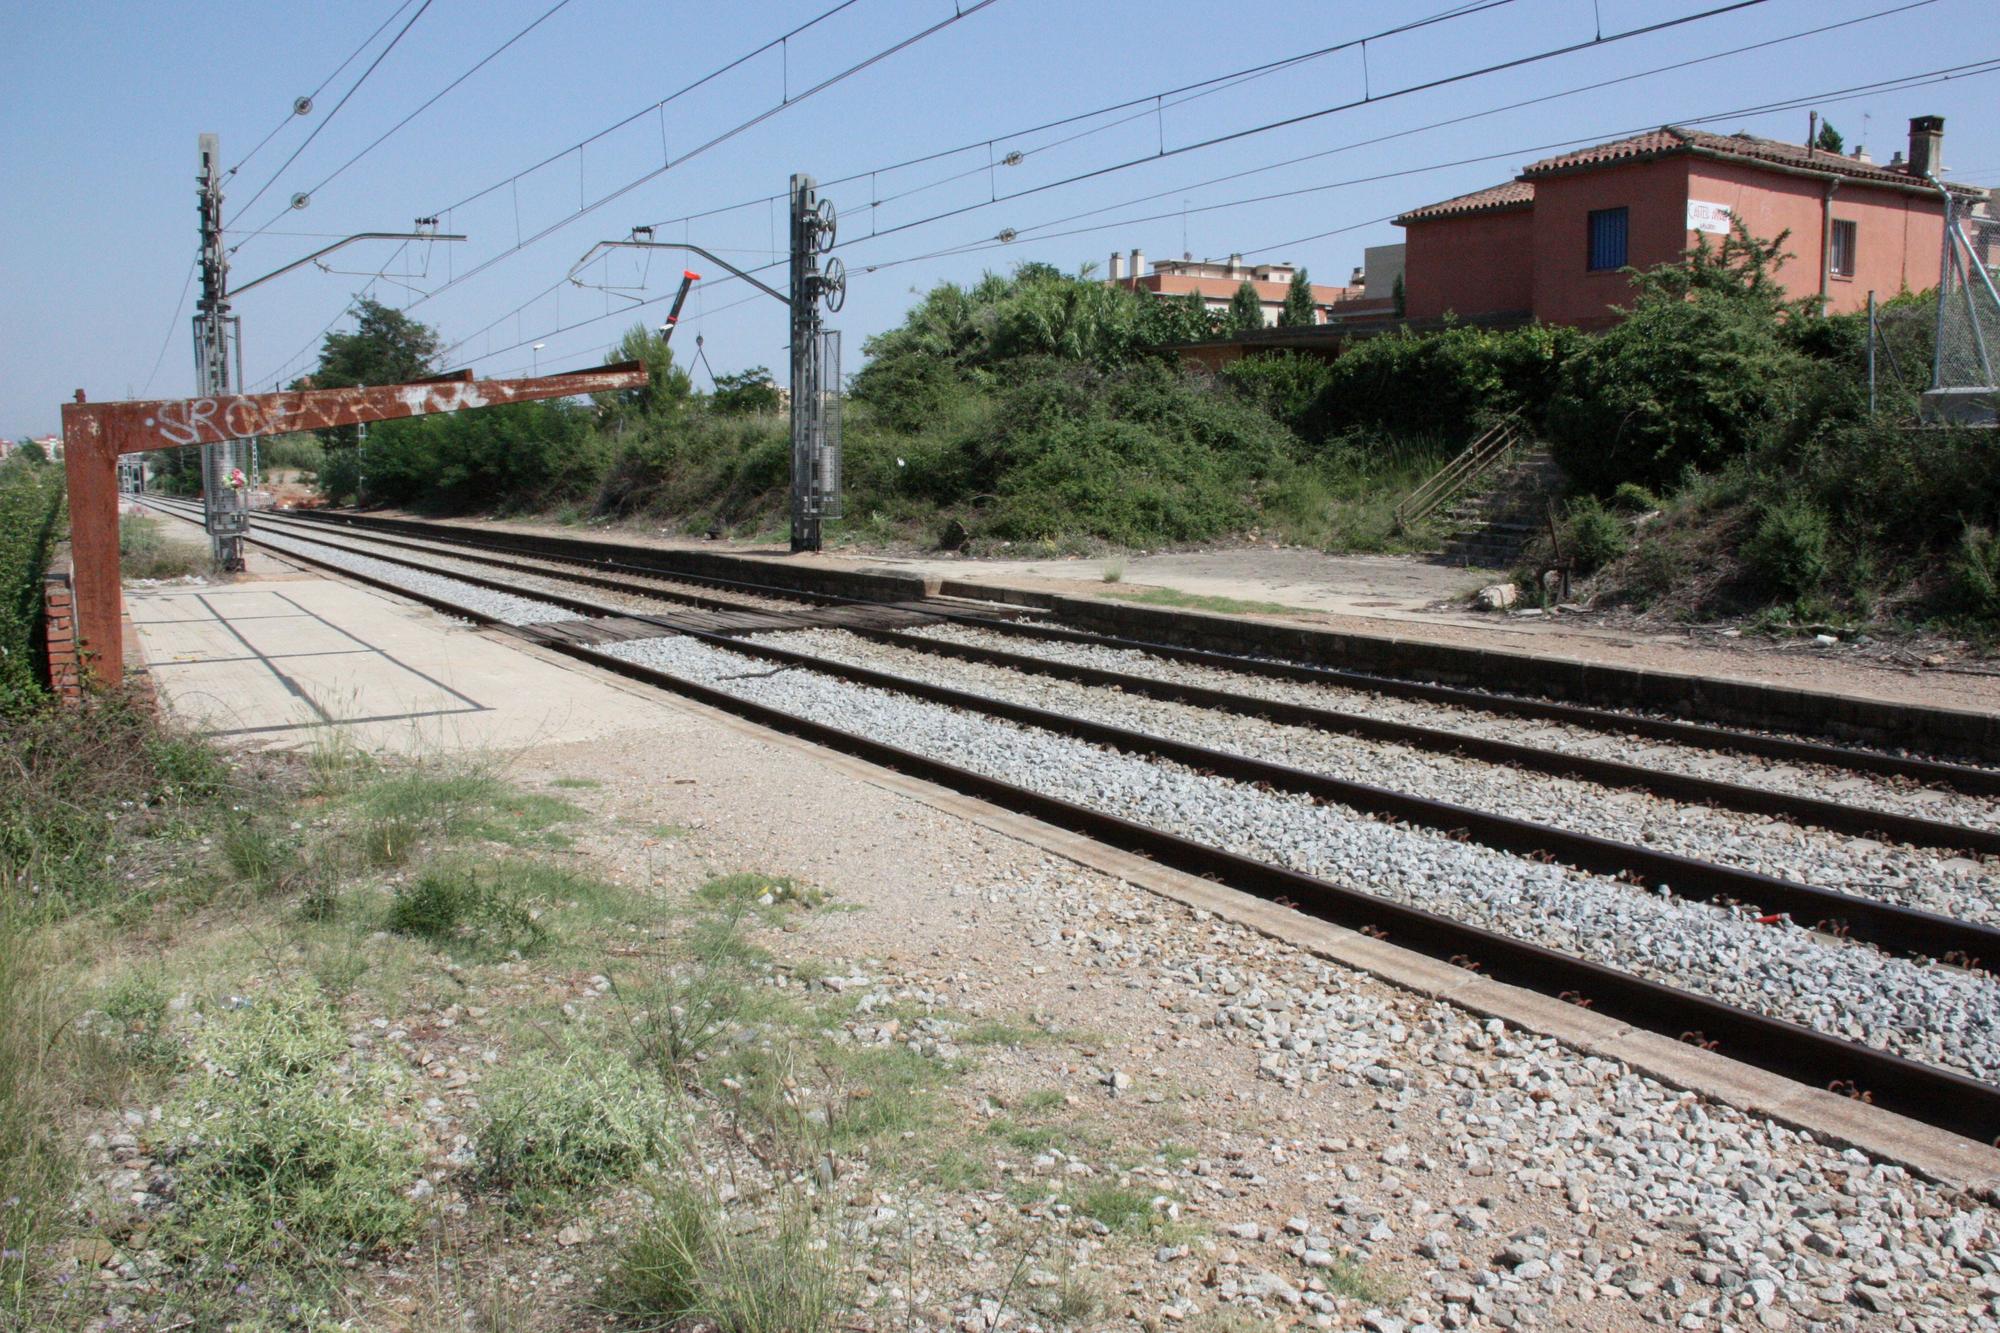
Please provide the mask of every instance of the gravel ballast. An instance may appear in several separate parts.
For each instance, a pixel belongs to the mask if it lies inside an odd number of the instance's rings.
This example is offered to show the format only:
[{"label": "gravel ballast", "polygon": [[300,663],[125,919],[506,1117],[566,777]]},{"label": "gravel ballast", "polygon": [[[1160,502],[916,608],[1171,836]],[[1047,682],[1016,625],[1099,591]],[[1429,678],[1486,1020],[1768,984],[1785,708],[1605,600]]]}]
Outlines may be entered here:
[{"label": "gravel ballast", "polygon": [[2000,990],[1985,976],[1886,957],[1870,949],[1823,940],[1801,929],[1761,926],[1747,915],[1651,893],[1613,881],[1370,820],[1349,809],[1202,775],[1175,764],[1130,757],[1077,741],[797,670],[770,672],[767,664],[678,637],[611,644],[604,651],[726,692],[1219,847],[1335,881],[1907,1056],[1987,1078],[2000,1074]]},{"label": "gravel ballast", "polygon": [[578,618],[574,613],[554,604],[486,589],[470,583],[377,559],[350,549],[297,540],[259,528],[256,539],[275,548],[345,568],[395,586],[452,603],[464,609],[514,626]]},{"label": "gravel ballast", "polygon": [[1787,823],[1411,747],[1156,700],[1001,668],[940,658],[829,629],[756,636],[753,640],[923,681],[1465,806],[1967,919],[2000,924],[2000,875],[1992,864],[1929,849],[1881,843]]},{"label": "gravel ballast", "polygon": [[2000,829],[2000,800],[1907,784],[1858,772],[1733,753],[1721,753],[1637,736],[1608,733],[1562,723],[1511,717],[1427,701],[1380,695],[1359,688],[1301,683],[1172,660],[1142,651],[1036,639],[957,625],[939,625],[910,632],[950,641],[1153,678],[1434,728],[1814,797],[1837,800],[1863,807],[1985,829]]}]

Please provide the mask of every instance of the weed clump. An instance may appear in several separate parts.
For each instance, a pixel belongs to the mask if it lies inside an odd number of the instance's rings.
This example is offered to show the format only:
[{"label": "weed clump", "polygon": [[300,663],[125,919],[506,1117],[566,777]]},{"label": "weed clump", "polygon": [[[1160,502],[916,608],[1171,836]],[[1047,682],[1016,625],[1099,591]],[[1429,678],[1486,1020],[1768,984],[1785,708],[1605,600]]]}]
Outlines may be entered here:
[{"label": "weed clump", "polygon": [[693,1320],[726,1333],[780,1333],[829,1327],[847,1302],[841,1272],[827,1236],[802,1203],[782,1208],[777,1216],[743,1228],[711,1190],[696,1181],[676,1180],[658,1191],[651,1214],[640,1224],[620,1254],[608,1282],[608,1304],[618,1312],[654,1327],[669,1327]]},{"label": "weed clump", "polygon": [[531,897],[536,876],[529,868],[508,863],[445,862],[428,868],[413,879],[397,886],[384,924],[390,931],[422,939],[436,947],[484,957],[526,956],[543,949],[549,937]]},{"label": "weed clump", "polygon": [[647,1163],[659,1163],[671,1148],[670,1098],[658,1077],[633,1065],[623,1054],[576,1038],[557,1051],[531,1051],[502,1066],[487,1082],[473,1133],[482,1185],[512,1191],[518,1202],[534,1205],[601,1182],[629,1177]]},{"label": "weed clump", "polygon": [[316,991],[303,986],[254,1000],[244,1008],[215,1016],[193,1045],[197,1073],[170,1105],[165,1121],[171,1135],[163,1154],[173,1165],[175,1208],[162,1238],[168,1248],[210,1270],[251,1260],[289,1267],[332,1261],[349,1252],[391,1246],[409,1238],[419,1220],[417,1207],[407,1196],[420,1162],[411,1133],[390,1121],[385,1101],[389,1080],[378,1066],[351,1052],[343,1026]]}]

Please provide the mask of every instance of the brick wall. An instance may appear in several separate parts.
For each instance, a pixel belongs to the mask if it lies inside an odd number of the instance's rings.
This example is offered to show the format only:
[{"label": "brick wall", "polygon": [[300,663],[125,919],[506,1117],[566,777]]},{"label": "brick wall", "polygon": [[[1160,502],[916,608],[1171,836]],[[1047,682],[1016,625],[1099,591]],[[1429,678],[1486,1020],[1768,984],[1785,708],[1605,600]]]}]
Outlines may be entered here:
[{"label": "brick wall", "polygon": [[81,666],[76,639],[71,558],[68,547],[58,548],[44,577],[42,643],[51,690],[64,704],[77,705],[82,701]]}]

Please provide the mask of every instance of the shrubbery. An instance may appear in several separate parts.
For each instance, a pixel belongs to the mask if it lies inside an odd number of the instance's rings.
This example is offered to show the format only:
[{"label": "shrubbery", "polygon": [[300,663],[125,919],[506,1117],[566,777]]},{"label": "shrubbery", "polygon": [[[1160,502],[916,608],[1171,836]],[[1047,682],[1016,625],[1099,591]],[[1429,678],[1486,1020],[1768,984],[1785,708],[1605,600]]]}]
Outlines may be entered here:
[{"label": "shrubbery", "polygon": [[214,1016],[194,1045],[197,1074],[167,1109],[161,1146],[173,1164],[176,1203],[167,1242],[219,1271],[227,1262],[269,1262],[281,1265],[336,1262],[351,1249],[371,1249],[405,1240],[417,1225],[418,1209],[407,1197],[420,1161],[412,1136],[386,1118],[383,1076],[350,1049],[343,1025],[316,990],[303,988],[255,998],[242,1009]]},{"label": "shrubbery", "polygon": [[482,1183],[511,1191],[524,1202],[537,1202],[564,1192],[630,1176],[646,1163],[660,1163],[672,1145],[668,1115],[671,1101],[659,1077],[603,1045],[601,1038],[576,1037],[553,1052],[526,1052],[500,1067],[486,1080],[473,1133]]},{"label": "shrubbery", "polygon": [[62,469],[20,456],[0,462],[0,713],[28,706],[43,696],[43,683],[35,649],[42,608],[43,580],[52,550],[64,532],[64,490]]},{"label": "shrubbery", "polygon": [[1774,593],[1794,599],[1806,596],[1818,588],[1828,571],[1829,530],[1826,514],[1807,499],[1792,497],[1766,508],[1742,553],[1745,563],[1755,578]]}]

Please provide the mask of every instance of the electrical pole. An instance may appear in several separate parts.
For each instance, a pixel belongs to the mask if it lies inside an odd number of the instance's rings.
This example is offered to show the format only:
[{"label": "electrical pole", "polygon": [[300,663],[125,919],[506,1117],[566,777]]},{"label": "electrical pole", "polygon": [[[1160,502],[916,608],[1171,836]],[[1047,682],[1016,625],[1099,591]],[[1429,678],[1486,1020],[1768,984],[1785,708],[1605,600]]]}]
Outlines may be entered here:
[{"label": "electrical pole", "polygon": [[[801,174],[791,178],[789,295],[716,254],[692,243],[654,241],[651,227],[634,228],[630,239],[599,241],[570,267],[568,281],[583,287],[578,274],[602,252],[621,248],[678,250],[693,253],[788,307],[789,315],[791,371],[791,548],[794,553],[821,550],[823,520],[841,517],[840,333],[821,327],[820,306],[835,314],[844,306],[846,287],[844,264],[837,258],[820,259],[835,244],[836,222],[832,201],[817,198],[814,179]],[[662,334],[670,336],[695,273],[687,270]]]},{"label": "electrical pole", "polygon": [[[197,393],[204,398],[221,398],[231,393],[230,354],[233,341],[227,286],[228,265],[223,238],[220,154],[218,135],[202,134],[199,139],[200,296],[193,321]],[[205,527],[211,537],[213,558],[217,567],[225,571],[242,569],[242,537],[247,528],[247,479],[241,488],[232,484],[246,464],[246,441],[235,440],[200,446]]]},{"label": "electrical pole", "polygon": [[792,481],[791,492],[791,548],[794,553],[821,550],[823,520],[841,516],[840,341],[838,332],[821,328],[819,305],[823,300],[831,312],[844,304],[844,267],[838,259],[829,260],[823,275],[819,256],[832,248],[835,238],[835,217],[831,201],[817,198],[814,178],[799,173],[791,179],[790,309]]}]

